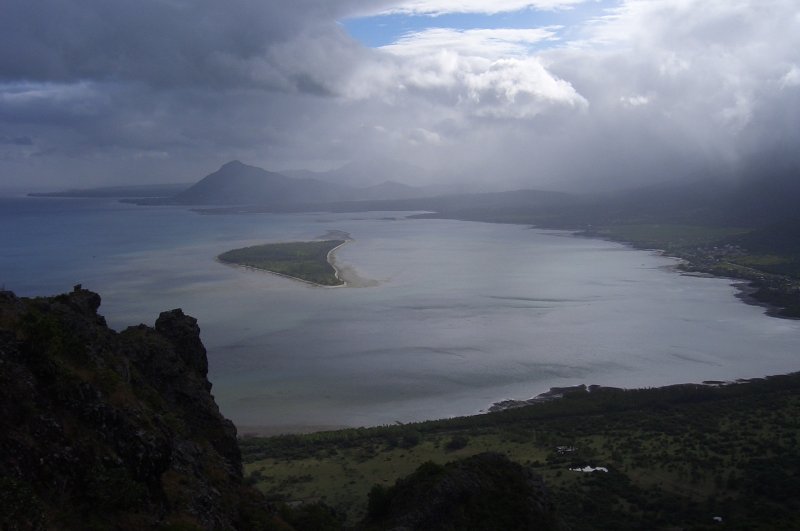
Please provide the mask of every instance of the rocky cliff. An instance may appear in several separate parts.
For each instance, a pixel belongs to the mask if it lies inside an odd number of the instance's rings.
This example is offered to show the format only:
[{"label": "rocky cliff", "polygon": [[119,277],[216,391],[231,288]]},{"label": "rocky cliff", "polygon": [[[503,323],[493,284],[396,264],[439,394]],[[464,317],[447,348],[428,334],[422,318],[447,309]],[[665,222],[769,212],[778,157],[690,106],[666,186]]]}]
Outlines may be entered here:
[{"label": "rocky cliff", "polygon": [[221,415],[210,393],[206,352],[200,340],[198,323],[179,309],[161,313],[153,328],[141,324],[117,334],[97,312],[101,296],[77,286],[71,293],[49,298],[20,299],[10,292],[0,292],[0,529],[248,529],[269,527],[270,514],[259,495],[242,484],[241,460],[234,426]]},{"label": "rocky cliff", "polygon": [[[207,359],[196,320],[177,309],[161,313],[153,327],[137,325],[117,334],[97,312],[101,296],[77,286],[71,293],[45,298],[20,298],[7,291],[0,291],[0,528],[4,531],[33,530],[282,530],[336,530],[345,528],[340,514],[321,503],[272,505],[243,481],[241,457],[234,426],[221,415],[210,392]],[[370,517],[355,529],[484,530],[563,529],[539,478],[502,456],[487,454],[442,466],[430,463],[388,489],[376,487],[370,495]]]}]

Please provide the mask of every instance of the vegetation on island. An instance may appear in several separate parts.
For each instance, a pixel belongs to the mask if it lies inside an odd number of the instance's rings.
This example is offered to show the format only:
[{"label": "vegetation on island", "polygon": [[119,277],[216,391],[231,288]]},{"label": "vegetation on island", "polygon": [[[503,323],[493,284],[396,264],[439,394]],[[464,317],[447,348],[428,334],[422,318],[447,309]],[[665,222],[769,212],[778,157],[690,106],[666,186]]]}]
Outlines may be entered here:
[{"label": "vegetation on island", "polygon": [[683,385],[641,390],[604,389],[566,394],[563,399],[481,415],[420,423],[266,438],[247,437],[240,440],[248,480],[274,501],[320,503],[339,516],[339,529],[379,516],[392,497],[408,490],[404,478],[422,466],[429,474],[439,474],[443,464],[487,452],[499,453],[542,476],[561,520],[571,529],[713,529],[721,523],[728,529],[800,529],[800,500],[793,494],[800,491],[800,373],[728,385]]},{"label": "vegetation on island", "polygon": [[320,241],[277,243],[260,245],[231,250],[218,256],[219,260],[223,262],[260,269],[323,286],[339,286],[345,283],[336,276],[336,271],[327,259],[330,251],[343,244],[347,240],[326,240]]}]

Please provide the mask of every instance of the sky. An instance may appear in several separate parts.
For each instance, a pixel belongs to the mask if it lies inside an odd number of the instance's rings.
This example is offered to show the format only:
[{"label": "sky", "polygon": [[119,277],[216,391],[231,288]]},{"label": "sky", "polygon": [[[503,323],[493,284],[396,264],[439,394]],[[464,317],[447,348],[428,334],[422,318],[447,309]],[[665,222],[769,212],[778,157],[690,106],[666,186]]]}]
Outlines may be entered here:
[{"label": "sky", "polygon": [[757,172],[796,172],[800,166],[800,4],[795,0],[391,0],[137,0],[4,0],[0,9],[0,186],[71,187],[196,181],[233,158],[271,170],[296,169],[326,170],[357,160],[401,161],[421,168],[407,179],[408,184],[468,183],[487,188],[603,189],[702,177],[737,178]]}]

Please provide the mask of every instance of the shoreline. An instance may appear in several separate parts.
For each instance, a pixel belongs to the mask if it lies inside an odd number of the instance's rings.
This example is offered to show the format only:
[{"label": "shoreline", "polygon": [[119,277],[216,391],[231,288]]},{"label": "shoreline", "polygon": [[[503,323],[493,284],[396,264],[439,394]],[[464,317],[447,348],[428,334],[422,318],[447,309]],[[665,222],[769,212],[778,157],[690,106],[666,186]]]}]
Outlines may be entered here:
[{"label": "shoreline", "polygon": [[636,387],[632,388],[592,384],[581,384],[559,387],[550,387],[549,390],[527,399],[505,399],[494,403],[486,409],[477,414],[489,413],[533,405],[551,401],[563,399],[566,395],[601,393],[605,391],[633,391],[643,389],[656,389],[660,390],[682,388],[717,388],[752,383],[771,379],[782,376],[799,375],[800,370],[787,373],[774,375],[765,375],[760,377],[740,378],[732,380],[705,380],[701,382],[687,382],[643,388]]},{"label": "shoreline", "polygon": [[[672,253],[665,249],[650,246],[640,245],[635,242],[584,230],[568,231],[577,237],[586,238],[619,243],[635,250],[652,252],[678,261],[675,266],[668,266],[680,275],[693,277],[722,279],[728,281],[730,285],[736,289],[735,297],[745,304],[762,308],[768,317],[789,320],[800,320],[800,316],[787,315],[782,313],[786,308],[769,302],[758,299],[754,295],[758,290],[754,280],[726,275],[720,275],[708,270],[686,258]],[[552,230],[534,226],[529,226],[535,229]]]},{"label": "shoreline", "polygon": [[[329,251],[326,256],[326,260],[331,266],[334,270],[334,274],[337,279],[343,283],[338,286],[326,286],[329,287],[335,288],[338,287],[348,287],[348,283],[345,279],[340,276],[340,271],[337,267],[335,263],[335,259],[334,252],[348,243],[353,239],[347,237],[343,243],[335,247]],[[313,284],[322,287],[327,287],[318,284],[312,283]]]},{"label": "shoreline", "polygon": [[[539,405],[564,399],[566,396],[575,394],[600,396],[607,392],[668,391],[681,390],[715,389],[761,383],[784,378],[800,377],[800,370],[785,373],[764,375],[759,377],[739,378],[732,380],[705,380],[699,383],[679,383],[650,387],[637,387],[629,388],[612,386],[579,384],[571,386],[555,387],[528,399],[506,399],[495,402],[485,409],[461,415],[437,418],[430,418],[402,423],[405,426],[469,418],[495,414],[510,410]],[[386,424],[363,425],[321,424],[307,424],[258,425],[248,424],[246,425],[235,425],[238,433],[237,438],[267,438],[288,435],[301,435],[352,430],[367,430],[391,426]]]},{"label": "shoreline", "polygon": [[759,289],[751,282],[733,277],[718,277],[712,274],[707,274],[713,278],[726,278],[731,281],[731,285],[737,289],[737,293],[734,296],[747,305],[757,306],[765,309],[765,314],[773,318],[789,320],[800,320],[800,317],[796,316],[782,314],[783,308],[771,303],[757,299],[754,295]]},{"label": "shoreline", "polygon": [[[730,271],[718,272],[708,265],[658,246],[644,244],[586,227],[537,225],[529,221],[515,221],[492,219],[483,219],[462,215],[434,212],[427,214],[420,214],[408,217],[408,219],[436,219],[525,226],[533,230],[565,232],[573,236],[623,244],[632,249],[657,253],[681,261],[674,266],[680,274],[691,276],[703,276],[728,280],[738,291],[733,295],[743,303],[764,308],[764,313],[769,317],[790,320],[800,320],[800,300],[791,300],[785,304],[772,302],[784,296],[791,297],[791,289],[795,290],[795,294],[800,294],[800,281],[789,276],[768,273],[755,269],[737,276],[731,275]],[[755,294],[764,290],[771,292],[772,298],[759,298]]]}]

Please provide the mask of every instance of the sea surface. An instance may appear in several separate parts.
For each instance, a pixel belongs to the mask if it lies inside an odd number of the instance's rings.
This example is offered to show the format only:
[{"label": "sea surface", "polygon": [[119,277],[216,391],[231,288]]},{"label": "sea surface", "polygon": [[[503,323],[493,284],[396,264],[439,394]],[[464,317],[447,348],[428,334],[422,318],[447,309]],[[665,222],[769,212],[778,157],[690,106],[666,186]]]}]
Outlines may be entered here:
[{"label": "sea surface", "polygon": [[[376,425],[476,413],[503,399],[526,399],[554,386],[588,384],[633,387],[754,377],[800,370],[800,322],[767,317],[762,308],[741,303],[730,280],[679,275],[673,259],[615,243],[521,226],[442,220],[407,220],[406,213],[201,215],[183,207],[146,207],[122,204],[111,199],[0,198],[0,284],[22,296],[64,293],[78,283],[103,295],[102,313],[117,331],[142,322],[152,325],[160,311],[179,307],[198,319],[208,351],[213,392],[224,414],[246,431],[255,427],[269,431],[300,430],[316,427]],[[258,243],[315,239],[330,230],[347,231],[355,239],[336,251],[336,262],[367,287],[320,288],[270,274],[224,265],[214,259],[220,252]]]}]

